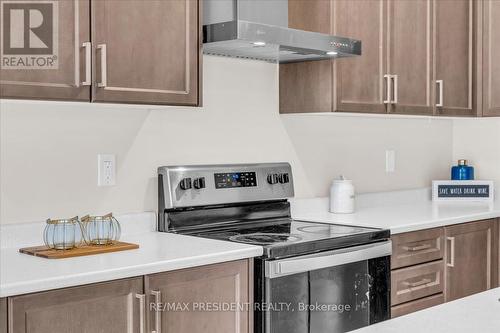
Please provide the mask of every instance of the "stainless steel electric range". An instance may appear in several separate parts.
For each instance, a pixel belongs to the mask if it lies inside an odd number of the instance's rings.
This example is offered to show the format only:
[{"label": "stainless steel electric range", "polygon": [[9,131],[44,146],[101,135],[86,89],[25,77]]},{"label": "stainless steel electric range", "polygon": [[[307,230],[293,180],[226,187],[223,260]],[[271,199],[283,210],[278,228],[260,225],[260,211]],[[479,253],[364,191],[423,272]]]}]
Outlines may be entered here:
[{"label": "stainless steel electric range", "polygon": [[390,257],[391,251],[390,234],[389,230],[353,226],[296,221],[291,218],[289,198],[294,196],[292,171],[288,163],[185,166],[167,166],[158,168],[159,192],[159,231],[172,232],[208,238],[259,245],[265,250],[263,256],[255,259],[254,332],[277,333],[310,333],[345,332],[388,319],[390,315]]}]

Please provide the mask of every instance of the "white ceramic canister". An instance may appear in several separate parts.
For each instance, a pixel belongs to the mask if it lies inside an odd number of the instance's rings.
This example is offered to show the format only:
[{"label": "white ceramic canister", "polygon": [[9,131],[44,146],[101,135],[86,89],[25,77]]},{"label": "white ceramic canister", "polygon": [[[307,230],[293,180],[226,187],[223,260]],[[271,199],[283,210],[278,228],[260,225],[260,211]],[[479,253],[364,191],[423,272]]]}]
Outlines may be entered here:
[{"label": "white ceramic canister", "polygon": [[344,178],[344,176],[340,176],[340,178],[333,181],[330,190],[330,213],[341,213],[346,214],[353,213],[355,206],[355,190],[352,181]]}]

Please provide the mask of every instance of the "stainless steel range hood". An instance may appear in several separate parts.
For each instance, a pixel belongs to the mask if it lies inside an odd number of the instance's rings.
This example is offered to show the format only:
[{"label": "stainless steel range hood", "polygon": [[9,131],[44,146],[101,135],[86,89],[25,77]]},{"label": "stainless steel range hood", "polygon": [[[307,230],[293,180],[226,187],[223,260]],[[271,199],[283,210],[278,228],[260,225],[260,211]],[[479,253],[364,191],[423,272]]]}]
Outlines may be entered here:
[{"label": "stainless steel range hood", "polygon": [[281,63],[308,61],[361,55],[361,41],[343,37],[288,28],[288,0],[204,0],[203,4],[204,18],[203,35],[204,42],[203,53],[213,55],[252,59]]}]

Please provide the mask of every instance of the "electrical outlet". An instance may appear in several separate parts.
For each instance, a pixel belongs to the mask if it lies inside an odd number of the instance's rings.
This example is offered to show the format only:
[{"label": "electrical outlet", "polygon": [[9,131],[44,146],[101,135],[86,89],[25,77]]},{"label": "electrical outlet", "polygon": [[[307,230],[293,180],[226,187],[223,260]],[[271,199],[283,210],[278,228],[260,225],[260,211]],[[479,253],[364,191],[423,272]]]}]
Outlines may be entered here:
[{"label": "electrical outlet", "polygon": [[395,172],[396,164],[396,160],[395,151],[393,150],[386,150],[386,173],[391,173]]},{"label": "electrical outlet", "polygon": [[114,186],[116,183],[116,158],[114,154],[98,154],[98,186]]}]

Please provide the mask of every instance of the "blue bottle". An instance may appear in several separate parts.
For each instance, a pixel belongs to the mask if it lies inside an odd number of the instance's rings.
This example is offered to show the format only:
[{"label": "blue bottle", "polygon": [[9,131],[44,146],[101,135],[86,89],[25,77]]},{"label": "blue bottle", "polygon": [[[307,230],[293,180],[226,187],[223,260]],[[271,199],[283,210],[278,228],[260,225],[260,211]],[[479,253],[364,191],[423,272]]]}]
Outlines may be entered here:
[{"label": "blue bottle", "polygon": [[454,180],[474,180],[474,169],[472,166],[468,166],[467,164],[467,160],[462,159],[458,161],[458,165],[457,166],[453,166],[451,170],[451,179]]}]

